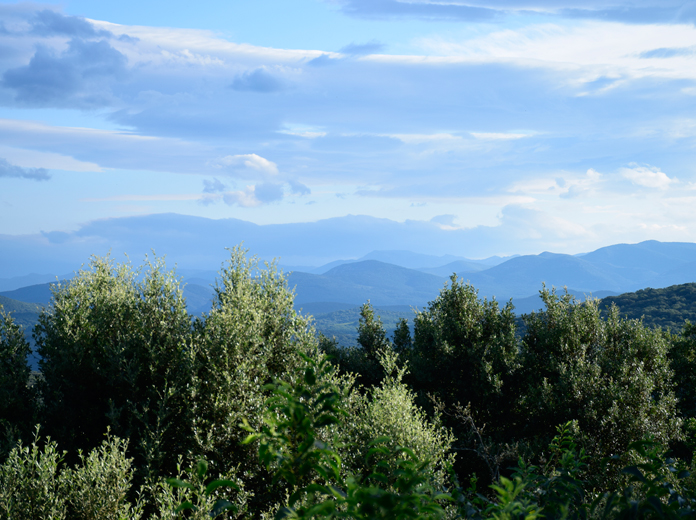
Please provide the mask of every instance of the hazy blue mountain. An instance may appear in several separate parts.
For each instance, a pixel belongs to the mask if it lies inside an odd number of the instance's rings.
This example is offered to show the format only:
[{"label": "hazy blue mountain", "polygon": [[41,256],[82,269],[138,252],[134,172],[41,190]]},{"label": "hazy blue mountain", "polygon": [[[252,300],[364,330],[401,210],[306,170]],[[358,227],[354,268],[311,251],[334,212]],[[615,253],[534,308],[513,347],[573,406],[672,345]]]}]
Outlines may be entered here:
[{"label": "hazy blue mountain", "polygon": [[288,281],[290,287],[296,287],[296,303],[300,305],[313,302],[349,303],[359,305],[370,299],[373,305],[420,305],[435,298],[446,281],[446,279],[418,271],[373,260],[368,260],[336,266],[322,275],[297,272],[290,274]]},{"label": "hazy blue mountain", "polygon": [[656,273],[663,273],[682,264],[696,260],[696,244],[692,243],[672,242],[661,242],[652,240],[634,244],[618,244],[604,247],[583,255],[582,258],[593,263],[605,265],[611,265],[624,268],[635,268],[641,270],[649,270]]},{"label": "hazy blue mountain", "polygon": [[183,290],[183,294],[186,300],[188,312],[193,315],[200,315],[201,313],[210,311],[211,306],[214,294],[212,287],[190,283],[186,283]]},{"label": "hazy blue mountain", "polygon": [[439,256],[416,253],[406,250],[377,250],[369,253],[359,259],[359,261],[370,260],[374,260],[412,269],[432,268],[448,264],[455,261],[466,260],[465,258],[452,255],[445,255]]},{"label": "hazy blue mountain", "polygon": [[6,291],[0,292],[0,296],[2,296],[23,302],[32,303],[43,305],[48,305],[52,296],[51,287],[53,283],[44,283],[42,284],[37,284],[24,287],[10,291]]},{"label": "hazy blue mountain", "polygon": [[[346,264],[369,260],[375,260],[440,276],[448,277],[454,272],[474,272],[484,270],[501,263],[513,257],[504,257],[495,256],[480,260],[473,260],[452,255],[444,255],[440,256],[416,253],[408,250],[375,250],[358,259],[349,259],[337,260],[315,268],[304,271],[315,274],[323,274],[335,267]],[[303,271],[299,267],[296,271]]]},{"label": "hazy blue mountain", "polygon": [[482,271],[491,268],[489,266],[477,261],[467,260],[459,260],[438,267],[424,268],[419,268],[420,271],[442,277],[449,278],[454,272],[460,277],[469,273]]},{"label": "hazy blue mountain", "polygon": [[[314,274],[323,274],[327,272],[335,267],[346,264],[351,263],[358,261],[359,260],[337,260],[330,262],[321,266],[317,267],[307,271],[306,272]],[[296,271],[302,271],[297,269]]]},{"label": "hazy blue mountain", "polygon": [[6,313],[10,313],[14,321],[25,328],[25,329],[30,331],[36,322],[43,306],[33,303],[29,303],[12,299],[5,296],[0,295],[0,305]]},{"label": "hazy blue mountain", "polygon": [[497,256],[493,256],[479,260],[468,260],[471,262],[476,262],[489,267],[493,267],[511,259],[516,258],[522,255],[518,254],[503,257]]},{"label": "hazy blue mountain", "polygon": [[60,276],[56,276],[55,274],[41,274],[31,273],[31,274],[9,278],[0,278],[0,291],[4,292],[13,290],[32,285],[54,282],[58,279],[68,279],[72,277],[72,273]]},{"label": "hazy blue mountain", "polygon": [[499,299],[526,297],[541,289],[543,281],[549,288],[553,286],[560,288],[568,286],[583,292],[606,290],[621,292],[623,287],[630,285],[631,281],[607,273],[600,267],[580,257],[548,253],[537,255],[520,256],[481,272],[468,274],[463,278],[469,281],[479,290],[480,294],[489,297],[494,295]]},{"label": "hazy blue mountain", "polygon": [[662,288],[674,285],[696,282],[696,261],[692,261],[673,268],[649,280],[647,284],[644,284],[637,288],[649,287],[656,288]]},{"label": "hazy blue mountain", "polygon": [[[43,306],[48,305],[52,296],[51,287],[52,283],[44,283],[25,287],[11,291],[0,292],[0,297],[27,304],[37,304]],[[212,287],[189,283],[185,283],[183,292],[187,302],[187,306],[191,314],[199,314],[202,312],[210,310],[213,294]]]},{"label": "hazy blue mountain", "polygon": [[[345,310],[342,306],[358,306],[370,299],[375,306],[402,305],[422,306],[436,297],[453,271],[458,271],[461,278],[472,283],[482,297],[495,297],[500,303],[514,297],[518,313],[527,312],[539,304],[537,295],[543,284],[560,289],[568,285],[576,295],[593,293],[596,297],[601,290],[617,294],[648,287],[657,288],[696,281],[696,243],[663,243],[650,241],[637,244],[619,244],[581,255],[566,255],[546,252],[538,255],[517,256],[484,270],[464,272],[476,261],[460,260],[435,268],[424,268],[433,272],[425,272],[375,260],[339,261],[321,274],[294,271],[288,278],[289,287],[296,287],[296,306],[311,314]],[[217,271],[183,269],[178,271],[188,285],[184,290],[191,313],[198,314],[209,309],[213,292],[212,287]],[[51,296],[49,283],[32,285],[0,293],[12,299],[46,305]],[[402,250],[373,251],[368,255],[395,258],[401,256],[404,262],[440,261],[449,257],[432,255],[418,255]]]}]

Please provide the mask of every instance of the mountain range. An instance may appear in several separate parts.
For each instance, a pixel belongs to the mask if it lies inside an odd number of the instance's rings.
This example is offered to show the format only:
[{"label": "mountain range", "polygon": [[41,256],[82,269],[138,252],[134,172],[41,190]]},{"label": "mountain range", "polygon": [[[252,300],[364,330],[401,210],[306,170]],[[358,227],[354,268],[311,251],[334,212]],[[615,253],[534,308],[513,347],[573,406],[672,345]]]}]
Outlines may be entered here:
[{"label": "mountain range", "polygon": [[[280,266],[287,274],[288,285],[295,291],[295,307],[304,314],[316,316],[317,329],[339,336],[343,344],[352,341],[360,305],[369,300],[379,313],[383,314],[387,328],[394,327],[399,317],[411,318],[414,308],[422,308],[435,298],[453,274],[474,286],[480,297],[495,298],[504,305],[511,298],[518,315],[538,310],[543,306],[539,294],[542,284],[561,290],[565,287],[580,300],[590,296],[616,302],[634,301],[635,296],[613,299],[609,297],[649,288],[655,289],[696,282],[696,244],[648,241],[635,244],[618,244],[580,255],[569,255],[546,252],[540,254],[478,260],[450,255],[425,255],[402,250],[374,251],[360,258],[336,261],[320,266],[305,266],[303,271],[291,266]],[[35,323],[41,308],[49,303],[51,296],[51,283],[44,280],[65,280],[71,276],[39,275],[34,274],[0,280],[0,305],[28,330]],[[209,310],[214,293],[213,286],[218,275],[215,271],[196,269],[181,269],[176,271],[185,281],[184,293],[190,313],[198,314]],[[43,282],[22,286],[31,281]],[[655,293],[642,291],[646,295]]]},{"label": "mountain range", "polygon": [[[649,287],[658,288],[696,281],[696,244],[647,241],[636,244],[621,244],[605,247],[586,254],[574,255],[545,253],[504,258],[497,257],[475,260],[450,255],[434,256],[399,250],[374,251],[358,259],[349,259],[314,267],[305,267],[306,271],[285,267],[289,286],[296,291],[296,307],[308,313],[319,314],[357,306],[369,300],[376,307],[399,306],[423,306],[435,298],[453,274],[472,284],[479,292],[479,296],[505,302],[512,297],[518,313],[530,312],[542,305],[537,293],[543,286],[561,288],[565,287],[578,297],[616,295]],[[215,271],[195,270],[180,270],[186,284],[184,291],[191,312],[197,314],[208,309],[213,294],[212,285],[217,275]],[[0,279],[0,296],[28,303],[45,304],[50,300],[50,283],[35,284],[9,290],[5,289],[32,277],[25,276],[20,279]]]}]

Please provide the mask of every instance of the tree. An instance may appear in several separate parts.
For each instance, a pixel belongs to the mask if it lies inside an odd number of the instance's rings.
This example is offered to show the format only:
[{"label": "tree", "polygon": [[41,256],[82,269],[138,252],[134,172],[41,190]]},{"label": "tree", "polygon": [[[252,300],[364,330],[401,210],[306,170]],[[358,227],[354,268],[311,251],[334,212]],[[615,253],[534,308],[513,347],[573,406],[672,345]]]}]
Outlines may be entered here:
[{"label": "tree", "polygon": [[172,472],[176,465],[170,454],[188,452],[191,447],[190,393],[192,389],[191,354],[191,326],[179,281],[172,271],[166,271],[163,259],[147,260],[144,268],[133,269],[130,264],[115,264],[111,258],[93,257],[88,270],[81,270],[70,282],[54,285],[51,305],[41,313],[34,334],[41,358],[40,365],[42,376],[39,386],[44,406],[42,417],[50,434],[74,455],[78,449],[87,451],[99,445],[108,426],[119,437],[128,438],[141,478],[156,476],[161,471]]},{"label": "tree", "polygon": [[239,447],[244,435],[239,426],[244,418],[255,428],[260,424],[264,402],[268,395],[263,386],[282,376],[292,382],[298,375],[299,353],[309,354],[317,351],[317,339],[308,321],[293,309],[293,293],[288,289],[286,280],[273,263],[261,268],[258,258],[248,256],[240,246],[230,250],[230,259],[220,273],[211,310],[195,323],[196,367],[195,396],[189,404],[195,417],[194,427],[196,443],[195,452],[206,458],[213,473],[228,474],[232,472],[248,475],[247,488],[255,494],[250,505],[251,509],[261,509],[278,500],[283,491],[273,486],[266,471],[258,463],[256,451],[249,447]]},{"label": "tree", "polygon": [[362,305],[359,320],[357,342],[363,349],[369,359],[376,361],[379,352],[384,349],[391,348],[391,344],[387,338],[386,332],[379,316],[375,315],[374,309],[369,301]]},{"label": "tree", "polygon": [[25,338],[23,331],[14,321],[0,306],[0,455],[3,459],[19,438],[25,437],[33,426],[34,414],[34,393],[29,386],[30,380],[30,368],[28,364],[28,357],[31,352],[31,348]]},{"label": "tree", "polygon": [[396,329],[394,330],[392,343],[396,352],[401,353],[406,353],[411,349],[412,345],[411,333],[408,325],[408,321],[404,318],[399,318]]},{"label": "tree", "polygon": [[683,329],[680,335],[672,338],[672,348],[669,353],[669,357],[671,362],[671,366],[674,371],[674,386],[676,395],[678,399],[678,407],[680,412],[683,417],[692,418],[696,418],[696,323],[691,323],[687,321],[684,325]]},{"label": "tree", "polygon": [[586,446],[595,463],[602,457],[625,452],[631,442],[650,436],[664,446],[679,435],[680,420],[676,415],[676,400],[672,387],[672,371],[667,357],[669,346],[667,334],[646,328],[641,321],[622,319],[615,307],[611,310],[607,319],[602,319],[597,299],[579,303],[568,293],[559,296],[545,288],[540,292],[546,306],[544,311],[525,316],[526,331],[522,345],[523,367],[519,381],[520,407],[527,418],[524,434],[529,437],[551,438],[554,426],[575,419],[586,436]]},{"label": "tree", "polygon": [[505,394],[505,387],[516,367],[518,348],[515,332],[515,320],[512,304],[508,303],[501,310],[496,300],[479,300],[477,291],[470,284],[465,284],[453,275],[450,279],[450,286],[442,289],[437,298],[428,304],[425,310],[417,313],[414,320],[414,336],[412,353],[413,375],[413,385],[417,391],[434,394],[450,405],[470,403],[474,415],[482,422],[503,423],[511,396]]}]

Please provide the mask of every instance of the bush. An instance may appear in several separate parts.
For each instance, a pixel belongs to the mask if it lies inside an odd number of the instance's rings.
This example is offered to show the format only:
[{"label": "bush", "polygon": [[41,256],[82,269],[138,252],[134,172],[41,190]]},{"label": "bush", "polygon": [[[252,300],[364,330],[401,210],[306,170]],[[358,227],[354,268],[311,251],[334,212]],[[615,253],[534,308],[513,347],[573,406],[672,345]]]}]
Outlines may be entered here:
[{"label": "bush", "polygon": [[262,270],[256,257],[247,258],[245,251],[238,247],[232,250],[229,261],[220,273],[211,310],[195,323],[195,395],[188,404],[194,417],[195,456],[204,458],[209,462],[211,474],[228,474],[233,471],[245,476],[245,483],[253,497],[250,504],[251,510],[256,511],[280,499],[281,490],[272,487],[270,477],[259,464],[256,451],[248,447],[239,447],[244,435],[238,425],[245,419],[256,428],[261,424],[264,405],[268,392],[262,387],[280,377],[293,381],[299,369],[299,353],[316,353],[317,339],[307,320],[293,310],[293,294],[288,288],[284,277],[272,263]]},{"label": "bush", "polygon": [[138,520],[142,517],[140,503],[133,507],[127,498],[131,491],[133,472],[131,466],[131,459],[126,458],[127,441],[115,437],[107,436],[100,447],[94,449],[86,456],[79,452],[81,464],[71,469],[65,469],[61,474],[62,484],[67,493],[70,514],[70,518],[76,520]]},{"label": "bush", "polygon": [[62,520],[66,518],[67,509],[65,483],[60,477],[59,468],[65,454],[57,452],[57,445],[48,438],[44,444],[42,451],[39,446],[38,428],[31,446],[23,446],[21,442],[11,451],[6,461],[0,468],[0,517],[15,520],[34,520],[38,519],[55,520]]}]

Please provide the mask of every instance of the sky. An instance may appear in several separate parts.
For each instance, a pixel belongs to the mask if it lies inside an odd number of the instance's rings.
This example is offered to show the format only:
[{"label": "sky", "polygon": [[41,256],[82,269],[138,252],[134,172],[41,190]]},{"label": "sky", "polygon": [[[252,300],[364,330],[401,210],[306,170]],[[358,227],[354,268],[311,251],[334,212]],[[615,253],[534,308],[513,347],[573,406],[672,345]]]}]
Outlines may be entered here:
[{"label": "sky", "polygon": [[[0,1],[0,240],[6,256],[26,242],[38,246],[83,244],[88,229],[93,243],[113,240],[103,229],[162,215],[200,219],[232,219],[292,231],[323,222],[338,223],[335,240],[353,240],[356,257],[364,253],[354,229],[342,239],[339,228],[389,222],[385,234],[417,228],[444,238],[435,246],[417,238],[389,245],[422,253],[457,254],[471,258],[550,251],[573,254],[616,243],[650,240],[696,242],[696,2],[661,0],[574,1],[570,0],[253,0],[197,1],[66,0],[60,4]],[[296,240],[308,251],[302,261],[332,259],[311,236],[299,234]],[[152,241],[163,232],[153,228]]]}]

